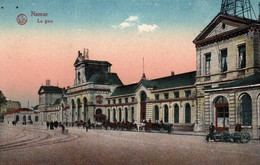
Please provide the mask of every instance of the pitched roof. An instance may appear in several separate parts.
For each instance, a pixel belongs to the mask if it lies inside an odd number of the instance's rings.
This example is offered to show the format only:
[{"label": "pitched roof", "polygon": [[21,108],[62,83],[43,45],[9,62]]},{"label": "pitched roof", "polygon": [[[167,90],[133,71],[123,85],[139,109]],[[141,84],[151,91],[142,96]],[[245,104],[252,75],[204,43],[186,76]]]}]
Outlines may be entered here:
[{"label": "pitched roof", "polygon": [[117,87],[111,95],[112,96],[117,96],[131,94],[135,93],[135,90],[141,85],[145,86],[147,88],[152,87],[154,91],[155,90],[158,90],[170,88],[174,88],[178,87],[194,85],[196,81],[196,71],[192,71],[194,72],[182,73],[184,74],[173,75],[156,79],[151,80],[147,80],[141,79],[139,83],[138,83]]},{"label": "pitched roof", "polygon": [[[259,21],[254,20],[245,18],[238,17],[232,16],[225,14],[219,13],[202,31],[193,41],[195,44],[205,39],[205,38],[214,28],[217,25],[223,20],[228,20],[226,21],[233,22],[235,25],[236,23],[237,28],[222,34],[230,34],[233,32],[240,31],[250,27],[252,25],[259,25]],[[216,37],[212,37],[208,39],[216,39]]]},{"label": "pitched roof", "polygon": [[92,82],[96,84],[110,84],[115,85],[113,84],[122,85],[122,83],[117,74],[115,73],[96,73],[92,75],[91,76],[88,80],[90,82]]},{"label": "pitched roof", "polygon": [[38,92],[38,94],[43,93],[41,92],[52,93],[62,94],[63,92],[62,88],[60,88],[56,86],[41,86]]},{"label": "pitched roof", "polygon": [[19,113],[23,111],[33,111],[33,110],[26,108],[21,108],[17,109],[10,111],[4,114],[7,115],[15,113]]},{"label": "pitched roof", "polygon": [[260,72],[258,73],[254,73],[256,74],[240,79],[236,80],[230,83],[225,84],[219,87],[213,88],[212,89],[226,88],[235,87],[246,86],[260,84]]}]

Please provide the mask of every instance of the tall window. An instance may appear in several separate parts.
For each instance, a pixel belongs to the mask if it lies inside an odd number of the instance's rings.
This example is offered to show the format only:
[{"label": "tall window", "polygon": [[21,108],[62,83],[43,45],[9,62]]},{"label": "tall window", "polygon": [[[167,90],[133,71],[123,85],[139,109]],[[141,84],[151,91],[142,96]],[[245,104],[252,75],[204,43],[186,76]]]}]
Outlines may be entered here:
[{"label": "tall window", "polygon": [[35,116],[35,122],[38,122],[38,116]]},{"label": "tall window", "polygon": [[119,104],[123,103],[122,102],[122,99],[119,99]]},{"label": "tall window", "polygon": [[119,122],[123,121],[122,120],[122,111],[120,107],[119,109]]},{"label": "tall window", "polygon": [[125,108],[125,122],[129,121],[128,120],[128,110],[129,109]]},{"label": "tall window", "polygon": [[128,98],[125,98],[125,103],[128,103]]},{"label": "tall window", "polygon": [[116,104],[116,100],[114,98],[113,103],[114,104]]},{"label": "tall window", "polygon": [[221,72],[223,72],[227,71],[228,66],[227,65],[227,49],[223,49],[225,50],[221,50]]},{"label": "tall window", "polygon": [[110,109],[108,109],[108,119],[107,119],[109,123],[110,121]]},{"label": "tall window", "polygon": [[191,123],[191,109],[190,104],[187,103],[185,106],[185,123]]},{"label": "tall window", "polygon": [[136,101],[135,100],[135,97],[131,97],[132,102]]},{"label": "tall window", "polygon": [[239,68],[245,68],[246,66],[246,49],[245,45],[242,45],[238,47],[239,59]]},{"label": "tall window", "polygon": [[168,112],[169,114],[168,110],[168,106],[166,104],[164,107],[164,122],[167,123],[168,123]]},{"label": "tall window", "polygon": [[114,108],[113,111],[113,122],[116,122],[116,112]]},{"label": "tall window", "polygon": [[134,122],[134,107],[132,107],[131,109],[132,113],[131,111],[132,122]]},{"label": "tall window", "polygon": [[110,100],[108,100],[108,104],[110,104]]},{"label": "tall window", "polygon": [[158,121],[159,119],[159,108],[156,104],[155,109],[155,121]]},{"label": "tall window", "polygon": [[205,74],[208,75],[210,74],[210,65],[211,57],[211,53],[209,53],[205,55],[205,60],[206,58],[205,65]]},{"label": "tall window", "polygon": [[241,109],[240,113],[241,119],[241,124],[244,126],[252,126],[252,103],[251,98],[248,94],[244,94],[241,99]]},{"label": "tall window", "polygon": [[174,110],[174,123],[179,123],[179,106],[176,104],[175,103]]}]

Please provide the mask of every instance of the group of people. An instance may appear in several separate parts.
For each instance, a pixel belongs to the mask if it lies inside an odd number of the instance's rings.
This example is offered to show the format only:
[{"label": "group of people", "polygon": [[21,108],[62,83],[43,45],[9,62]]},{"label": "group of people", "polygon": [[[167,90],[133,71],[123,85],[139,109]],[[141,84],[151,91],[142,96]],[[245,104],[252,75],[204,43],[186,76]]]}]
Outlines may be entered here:
[{"label": "group of people", "polygon": [[[209,127],[209,133],[206,137],[206,140],[208,143],[209,139],[213,139],[214,131],[215,131],[215,127],[212,122]],[[242,130],[241,124],[238,122],[235,126],[235,132],[241,132]]]}]

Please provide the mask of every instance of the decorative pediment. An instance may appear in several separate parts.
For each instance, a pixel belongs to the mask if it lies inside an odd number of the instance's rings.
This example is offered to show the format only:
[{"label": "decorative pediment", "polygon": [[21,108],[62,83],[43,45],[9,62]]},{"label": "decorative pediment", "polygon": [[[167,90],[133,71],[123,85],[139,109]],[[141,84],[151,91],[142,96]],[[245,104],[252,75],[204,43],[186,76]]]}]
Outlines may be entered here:
[{"label": "decorative pediment", "polygon": [[239,26],[236,25],[223,20],[224,21],[222,21],[219,23],[210,31],[209,32],[207,36],[204,37],[206,38],[213,37],[219,35],[223,33],[225,33],[229,31],[233,30],[239,27]]},{"label": "decorative pediment", "polygon": [[205,28],[195,39],[193,42],[197,45],[199,45],[203,42],[205,41],[208,42],[211,40],[221,40],[217,37],[224,37],[224,38],[235,33],[237,33],[241,31],[243,31],[252,25],[252,24],[257,23],[257,21],[244,18],[236,17],[222,14],[218,14]]}]

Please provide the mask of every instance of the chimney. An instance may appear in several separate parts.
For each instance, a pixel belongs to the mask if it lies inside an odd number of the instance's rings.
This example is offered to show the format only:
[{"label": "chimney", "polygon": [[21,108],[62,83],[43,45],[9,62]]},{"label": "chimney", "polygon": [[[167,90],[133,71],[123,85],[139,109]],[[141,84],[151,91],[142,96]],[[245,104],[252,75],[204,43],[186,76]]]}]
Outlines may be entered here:
[{"label": "chimney", "polygon": [[46,80],[46,86],[50,86],[50,80]]},{"label": "chimney", "polygon": [[174,71],[171,71],[171,76],[175,75]]}]

